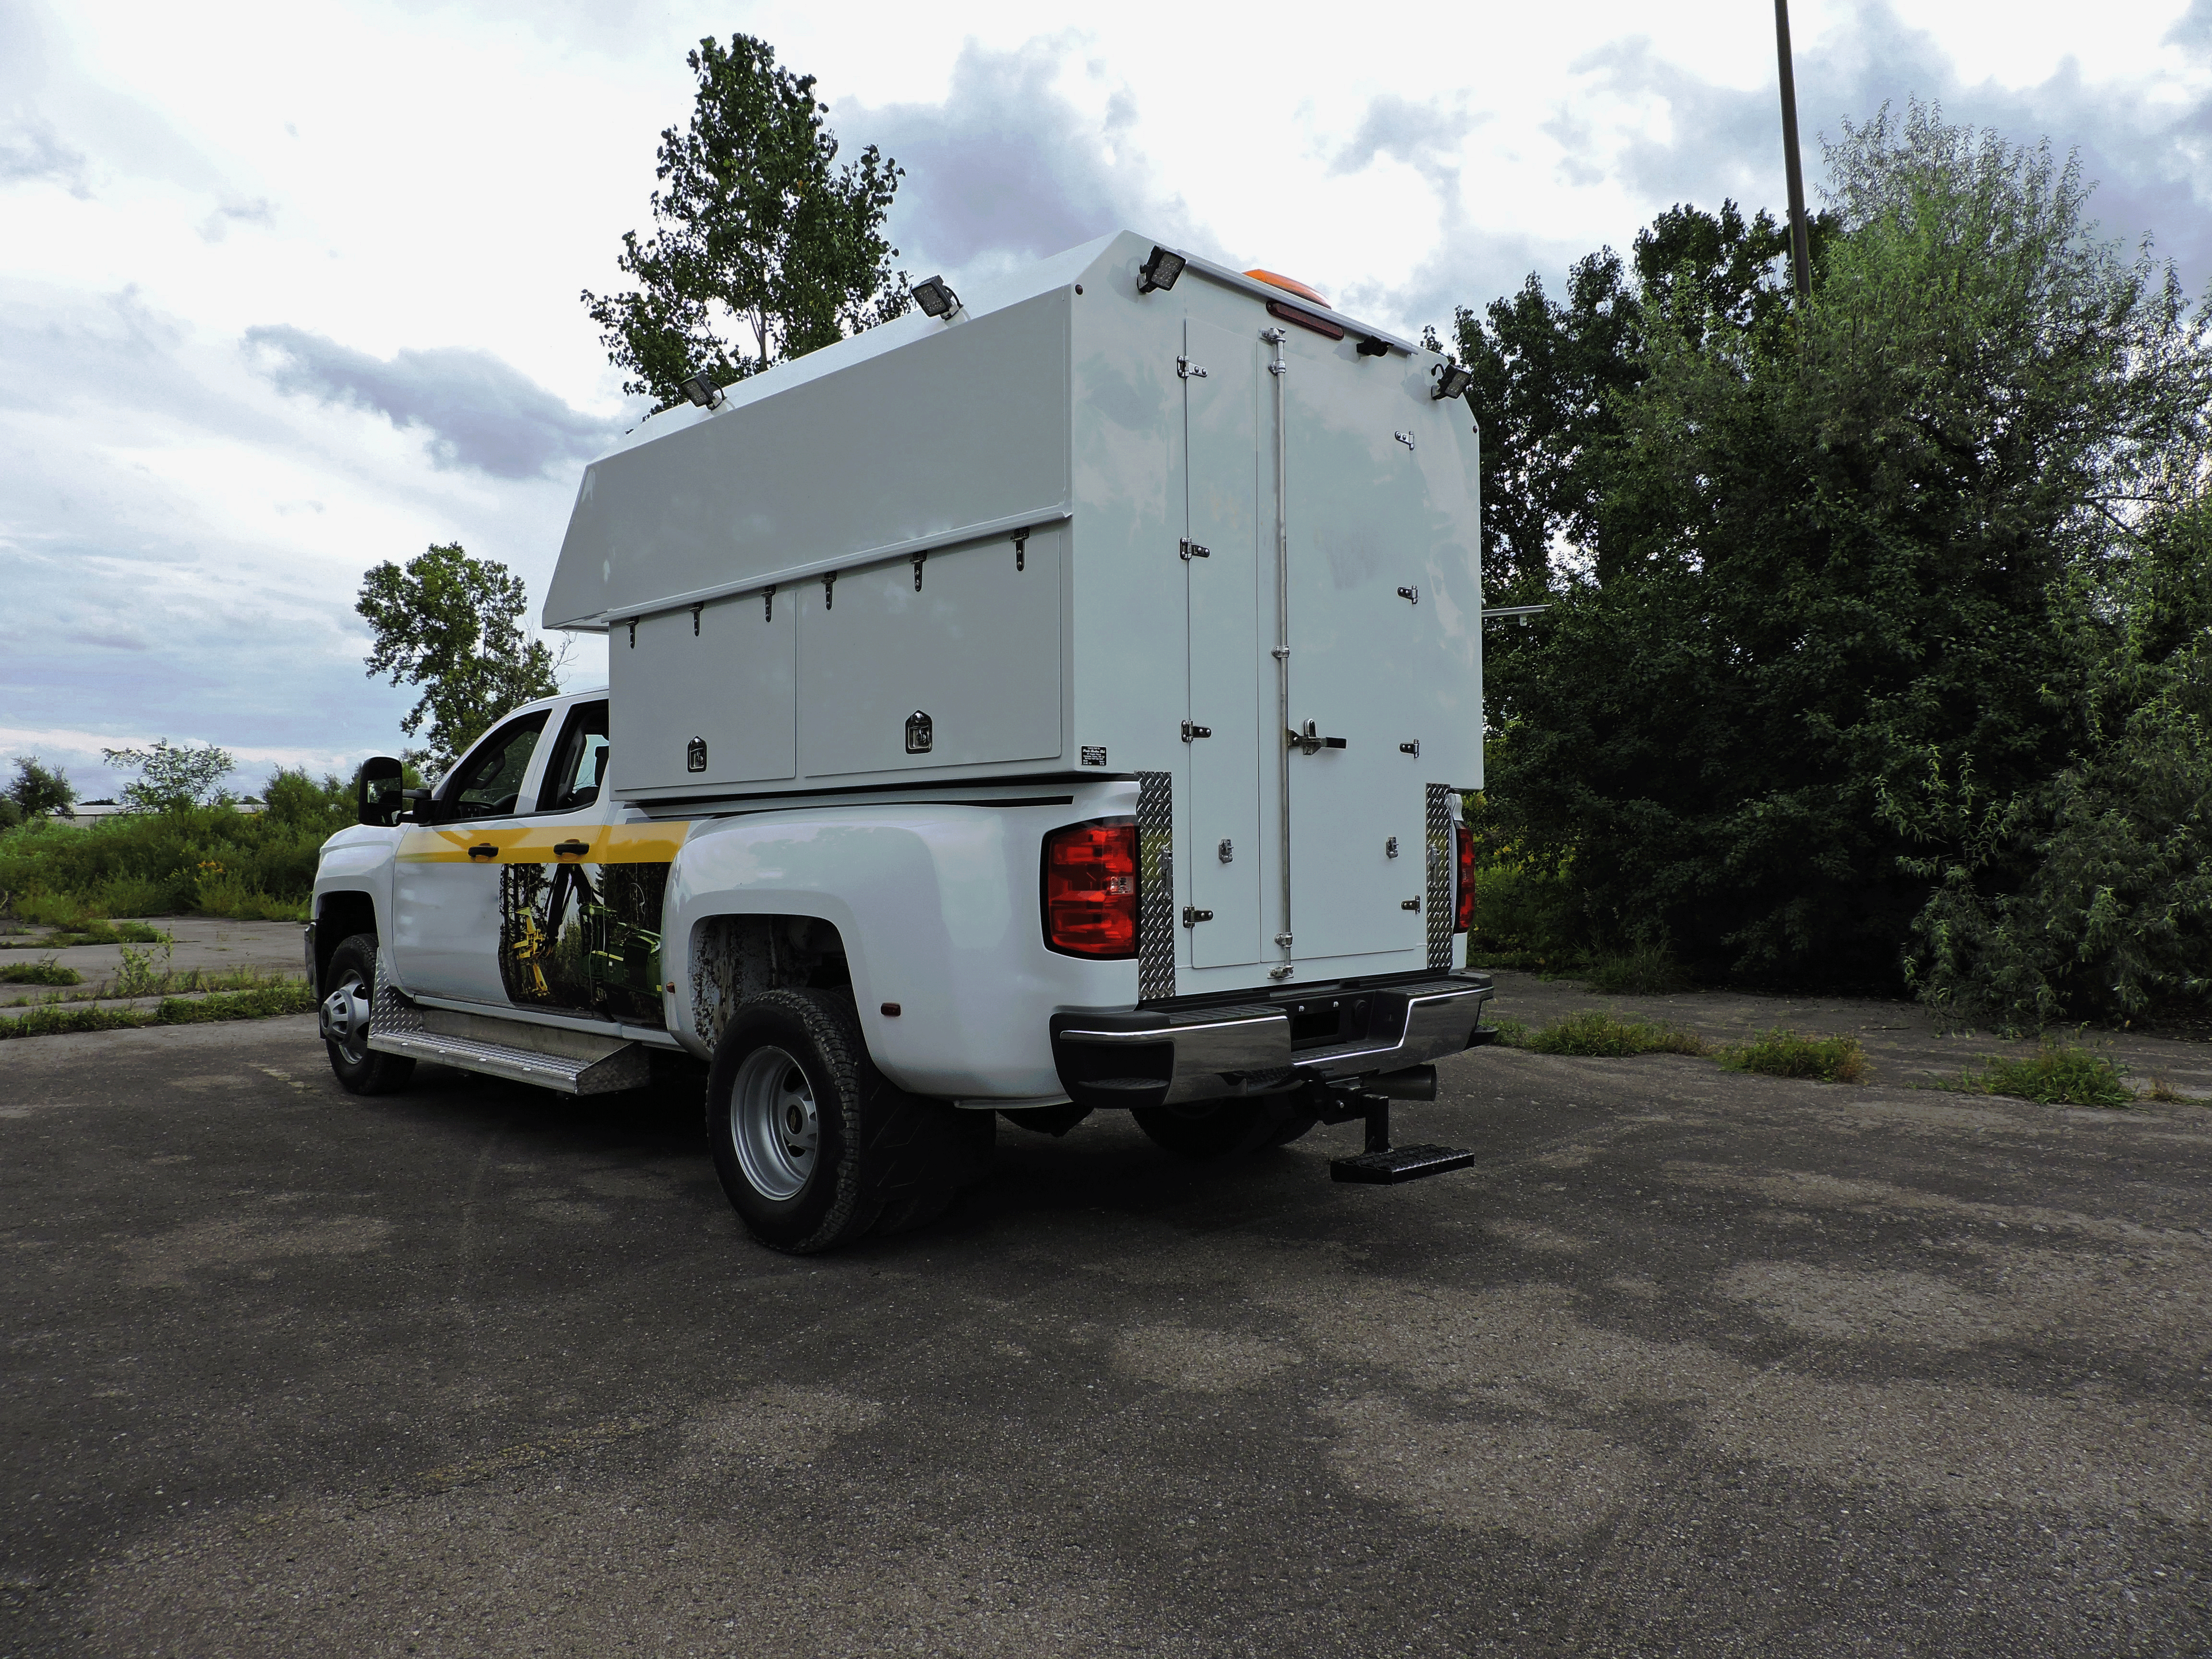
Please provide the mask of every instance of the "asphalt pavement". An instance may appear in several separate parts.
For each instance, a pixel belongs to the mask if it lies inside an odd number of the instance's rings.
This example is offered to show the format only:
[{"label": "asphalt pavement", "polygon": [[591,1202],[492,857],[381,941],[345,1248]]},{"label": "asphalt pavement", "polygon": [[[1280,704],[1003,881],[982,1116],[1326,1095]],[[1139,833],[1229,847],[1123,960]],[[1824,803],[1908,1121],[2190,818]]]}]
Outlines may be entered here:
[{"label": "asphalt pavement", "polygon": [[1394,1190],[1332,1184],[1326,1159],[1356,1145],[1349,1125],[1232,1169],[1189,1169],[1104,1115],[1054,1141],[1002,1125],[994,1175],[944,1224],[826,1258],[791,1260],[751,1245],[720,1194],[686,1088],[580,1102],[425,1066],[410,1093],[365,1102],[337,1089],[307,1018],[22,1040],[0,1048],[7,1370],[0,1402],[0,1653],[27,1655],[1706,1655],[2166,1656],[2212,1654],[2212,1115],[2196,1103],[2084,1111],[1912,1090],[1772,1081],[1673,1055],[1597,1061],[1483,1049],[1447,1063],[1443,1100],[1398,1108],[1399,1135],[1474,1147],[1475,1168]]}]

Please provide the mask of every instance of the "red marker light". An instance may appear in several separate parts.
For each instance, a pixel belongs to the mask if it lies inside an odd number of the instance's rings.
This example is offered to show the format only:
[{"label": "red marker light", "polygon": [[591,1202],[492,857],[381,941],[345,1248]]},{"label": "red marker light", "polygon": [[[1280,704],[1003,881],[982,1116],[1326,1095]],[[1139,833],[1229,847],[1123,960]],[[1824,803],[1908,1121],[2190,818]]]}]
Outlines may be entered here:
[{"label": "red marker light", "polygon": [[1054,951],[1097,958],[1132,958],[1137,954],[1139,884],[1137,828],[1133,822],[1078,824],[1051,832],[1044,842],[1043,903],[1046,943]]}]

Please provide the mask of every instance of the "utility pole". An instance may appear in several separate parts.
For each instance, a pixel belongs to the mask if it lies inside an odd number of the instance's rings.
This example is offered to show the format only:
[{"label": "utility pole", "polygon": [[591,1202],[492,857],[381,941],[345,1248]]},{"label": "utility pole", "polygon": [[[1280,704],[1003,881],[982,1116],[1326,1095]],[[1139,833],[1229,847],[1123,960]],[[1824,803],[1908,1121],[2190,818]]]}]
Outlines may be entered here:
[{"label": "utility pole", "polygon": [[1788,0],[1775,0],[1779,77],[1794,283],[1800,301],[1808,299],[1810,291],[1809,251],[1799,147],[1792,54],[1788,17]]}]

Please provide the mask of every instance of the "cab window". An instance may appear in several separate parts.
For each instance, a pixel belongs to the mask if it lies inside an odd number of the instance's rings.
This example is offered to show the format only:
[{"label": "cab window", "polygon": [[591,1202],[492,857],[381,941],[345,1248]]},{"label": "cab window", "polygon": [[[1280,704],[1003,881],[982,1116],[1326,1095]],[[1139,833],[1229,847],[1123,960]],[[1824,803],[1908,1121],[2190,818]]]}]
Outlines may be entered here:
[{"label": "cab window", "polygon": [[546,772],[539,797],[540,811],[572,811],[597,803],[605,782],[608,757],[608,702],[605,699],[574,706],[564,723],[559,745]]},{"label": "cab window", "polygon": [[441,795],[449,816],[460,818],[506,816],[525,810],[520,803],[520,787],[546,721],[546,711],[539,710],[507,723],[471,751]]}]

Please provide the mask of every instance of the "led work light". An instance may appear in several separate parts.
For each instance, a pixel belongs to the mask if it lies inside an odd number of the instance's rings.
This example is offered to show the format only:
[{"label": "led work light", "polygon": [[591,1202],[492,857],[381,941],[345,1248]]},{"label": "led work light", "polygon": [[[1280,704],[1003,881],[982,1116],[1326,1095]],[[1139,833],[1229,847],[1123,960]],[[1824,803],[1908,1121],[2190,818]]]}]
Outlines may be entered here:
[{"label": "led work light", "polygon": [[1156,245],[1139,270],[1139,294],[1171,289],[1184,269],[1187,262],[1183,257]]},{"label": "led work light", "polygon": [[933,318],[944,318],[957,308],[959,304],[957,294],[950,289],[941,276],[933,276],[911,289],[913,298],[925,313]]}]

